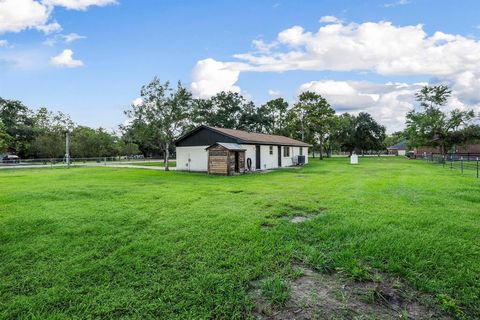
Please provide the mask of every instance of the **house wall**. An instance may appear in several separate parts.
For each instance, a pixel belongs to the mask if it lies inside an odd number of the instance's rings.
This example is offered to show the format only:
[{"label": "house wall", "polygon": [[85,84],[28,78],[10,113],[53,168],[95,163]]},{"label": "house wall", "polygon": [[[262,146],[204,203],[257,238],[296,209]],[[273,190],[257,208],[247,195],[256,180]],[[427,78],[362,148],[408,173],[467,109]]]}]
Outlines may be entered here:
[{"label": "house wall", "polygon": [[206,172],[208,169],[208,150],[204,150],[209,146],[196,146],[192,147],[176,147],[176,160],[177,170],[186,171],[199,171]]},{"label": "house wall", "polygon": [[[204,150],[209,146],[197,146],[193,147],[177,147],[176,152],[177,170],[188,171],[199,171],[208,172],[208,151]],[[270,154],[269,149],[269,145],[260,145],[260,150],[261,170],[278,168],[278,147],[273,144],[273,154]],[[252,162],[252,171],[255,171],[256,155],[256,146],[249,144],[240,145],[245,149],[245,170],[248,171],[247,163],[247,159],[250,158]],[[282,167],[293,166],[293,157],[296,155],[300,155],[300,147],[296,147],[288,146],[290,149],[290,157],[283,157],[284,152],[283,150],[286,146],[282,146],[281,152],[282,160]],[[305,158],[306,165],[308,162],[308,148],[303,146],[303,154]]]},{"label": "house wall", "polygon": [[397,154],[400,156],[405,156],[406,154],[406,150],[402,149],[399,149]]}]

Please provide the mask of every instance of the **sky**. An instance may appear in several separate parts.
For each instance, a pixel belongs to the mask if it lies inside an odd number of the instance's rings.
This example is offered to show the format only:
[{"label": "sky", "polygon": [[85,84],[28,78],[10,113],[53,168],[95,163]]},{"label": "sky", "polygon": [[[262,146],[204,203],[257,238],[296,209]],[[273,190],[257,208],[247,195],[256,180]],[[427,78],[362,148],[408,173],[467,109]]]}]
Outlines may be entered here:
[{"label": "sky", "polygon": [[157,76],[163,81],[181,81],[190,88],[196,97],[208,97],[222,90],[239,92],[259,105],[280,96],[293,103],[300,92],[310,90],[322,94],[338,112],[369,112],[391,132],[404,128],[406,112],[416,107],[413,94],[424,85],[447,84],[454,90],[447,110],[454,108],[480,110],[480,0],[453,1],[447,0],[387,0],[369,1],[323,0],[250,0],[169,1],[157,0],[0,0],[0,98],[20,100],[32,108],[46,107],[52,110],[68,113],[77,124],[114,129],[127,120],[124,113],[139,96],[140,87]]}]

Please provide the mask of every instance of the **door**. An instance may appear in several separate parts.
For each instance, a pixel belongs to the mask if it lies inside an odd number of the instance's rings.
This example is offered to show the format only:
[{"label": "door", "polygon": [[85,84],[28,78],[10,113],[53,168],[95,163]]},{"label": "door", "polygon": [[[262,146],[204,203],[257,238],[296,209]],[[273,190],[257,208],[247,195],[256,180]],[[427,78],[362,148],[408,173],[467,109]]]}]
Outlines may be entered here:
[{"label": "door", "polygon": [[235,152],[235,167],[234,169],[235,173],[239,173],[239,152]]},{"label": "door", "polygon": [[260,152],[260,145],[257,145],[256,148],[256,168],[257,170],[261,169],[261,165]]},{"label": "door", "polygon": [[280,146],[279,145],[277,149],[278,157],[278,167],[281,167],[282,165],[282,147]]}]

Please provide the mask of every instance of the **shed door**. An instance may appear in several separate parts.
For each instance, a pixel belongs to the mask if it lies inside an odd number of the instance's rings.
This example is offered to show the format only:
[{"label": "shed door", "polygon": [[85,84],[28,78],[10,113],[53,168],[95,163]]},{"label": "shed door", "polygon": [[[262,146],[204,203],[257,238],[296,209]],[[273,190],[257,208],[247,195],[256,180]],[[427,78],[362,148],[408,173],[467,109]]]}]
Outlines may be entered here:
[{"label": "shed door", "polygon": [[282,147],[280,146],[277,147],[278,155],[278,167],[281,167],[282,165],[282,155],[281,150],[282,152]]},{"label": "shed door", "polygon": [[260,147],[258,144],[256,147],[256,169],[258,169],[258,171],[261,167],[260,151]]}]

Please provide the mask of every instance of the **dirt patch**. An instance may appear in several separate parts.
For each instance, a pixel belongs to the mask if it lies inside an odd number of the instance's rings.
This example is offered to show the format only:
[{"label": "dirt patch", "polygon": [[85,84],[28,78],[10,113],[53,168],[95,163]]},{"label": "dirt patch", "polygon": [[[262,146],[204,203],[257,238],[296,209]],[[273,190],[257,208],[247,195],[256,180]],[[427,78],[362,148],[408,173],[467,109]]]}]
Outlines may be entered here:
[{"label": "dirt patch", "polygon": [[314,216],[295,216],[291,218],[291,222],[295,224],[310,220],[314,218]]},{"label": "dirt patch", "polygon": [[427,299],[424,295],[407,288],[397,280],[387,279],[383,276],[381,281],[375,281],[357,282],[340,278],[338,274],[322,275],[302,266],[298,266],[299,271],[303,274],[296,279],[289,282],[291,297],[283,306],[273,306],[267,302],[258,286],[258,282],[252,283],[252,296],[255,302],[255,308],[253,312],[254,318],[261,319],[289,320],[312,319],[451,319],[439,311],[425,306],[419,302]]}]

